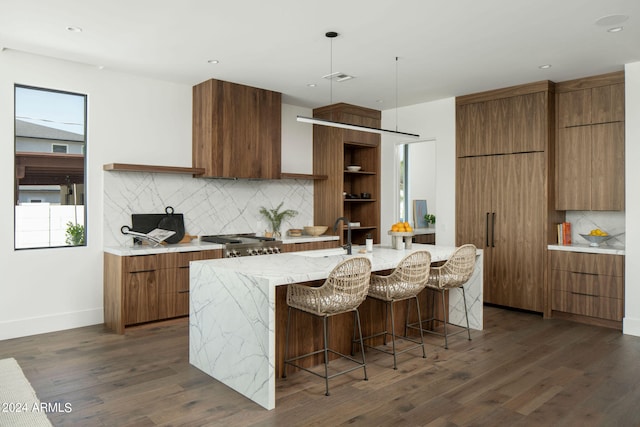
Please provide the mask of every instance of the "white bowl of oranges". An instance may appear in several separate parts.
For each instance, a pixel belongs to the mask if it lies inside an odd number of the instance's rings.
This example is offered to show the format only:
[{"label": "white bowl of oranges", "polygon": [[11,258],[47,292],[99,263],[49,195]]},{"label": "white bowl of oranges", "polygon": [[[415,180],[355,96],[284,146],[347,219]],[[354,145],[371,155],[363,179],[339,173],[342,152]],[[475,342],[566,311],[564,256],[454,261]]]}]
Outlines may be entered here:
[{"label": "white bowl of oranges", "polygon": [[598,247],[602,243],[607,240],[613,237],[606,232],[599,229],[592,229],[589,234],[580,234],[584,239],[590,242],[590,246],[594,247]]}]

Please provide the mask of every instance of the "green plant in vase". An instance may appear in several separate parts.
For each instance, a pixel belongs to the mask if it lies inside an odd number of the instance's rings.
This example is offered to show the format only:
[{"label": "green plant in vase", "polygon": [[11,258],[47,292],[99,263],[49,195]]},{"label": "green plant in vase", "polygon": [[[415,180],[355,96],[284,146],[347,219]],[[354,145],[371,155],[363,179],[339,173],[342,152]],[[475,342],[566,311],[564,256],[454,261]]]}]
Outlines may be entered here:
[{"label": "green plant in vase", "polygon": [[428,227],[434,226],[436,222],[436,218],[435,215],[431,214],[426,214],[424,216],[425,222],[426,222]]},{"label": "green plant in vase", "polygon": [[83,225],[79,224],[74,224],[70,221],[66,224],[67,226],[65,236],[65,242],[69,245],[77,246],[80,245],[84,245],[85,239],[85,230]]},{"label": "green plant in vase", "polygon": [[274,209],[268,209],[262,206],[259,211],[265,218],[270,223],[272,232],[275,237],[279,237],[281,234],[280,230],[282,222],[287,219],[295,217],[298,213],[298,211],[292,209],[280,210],[284,202],[282,202]]}]

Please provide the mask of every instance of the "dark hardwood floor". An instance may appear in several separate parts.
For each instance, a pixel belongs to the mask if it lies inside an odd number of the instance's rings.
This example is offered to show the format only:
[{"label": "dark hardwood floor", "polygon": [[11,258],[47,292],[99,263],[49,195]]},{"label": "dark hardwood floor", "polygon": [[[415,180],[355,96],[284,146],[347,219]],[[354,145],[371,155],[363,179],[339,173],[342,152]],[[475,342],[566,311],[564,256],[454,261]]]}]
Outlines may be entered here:
[{"label": "dark hardwood floor", "polygon": [[361,370],[333,379],[330,384],[332,396],[324,396],[324,381],[303,371],[292,374],[285,380],[278,380],[276,409],[267,411],[188,364],[188,329],[187,318],[131,328],[122,336],[103,331],[100,325],[0,342],[0,358],[15,357],[42,402],[71,403],[72,412],[49,414],[49,419],[57,426],[276,426],[325,426],[348,425],[375,426],[633,426],[640,425],[640,338],[622,335],[619,331],[554,319],[545,320],[536,315],[485,306],[485,331],[473,331],[471,342],[462,333],[451,339],[449,350],[445,350],[439,337],[427,336],[427,359],[421,359],[419,349],[399,356],[399,370],[393,371],[391,357],[375,351],[367,352],[369,381],[363,381]]}]

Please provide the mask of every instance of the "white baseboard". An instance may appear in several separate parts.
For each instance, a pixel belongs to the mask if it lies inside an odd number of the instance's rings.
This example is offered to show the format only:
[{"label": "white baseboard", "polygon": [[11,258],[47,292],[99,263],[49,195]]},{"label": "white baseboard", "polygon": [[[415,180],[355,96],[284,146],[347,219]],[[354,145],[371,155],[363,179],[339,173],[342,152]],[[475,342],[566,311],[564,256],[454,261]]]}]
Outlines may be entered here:
[{"label": "white baseboard", "polygon": [[627,335],[640,336],[640,319],[635,318],[625,317],[623,320],[623,333]]},{"label": "white baseboard", "polygon": [[103,308],[96,308],[76,312],[58,313],[46,316],[35,317],[4,321],[0,321],[0,340],[4,340],[57,331],[104,323]]}]

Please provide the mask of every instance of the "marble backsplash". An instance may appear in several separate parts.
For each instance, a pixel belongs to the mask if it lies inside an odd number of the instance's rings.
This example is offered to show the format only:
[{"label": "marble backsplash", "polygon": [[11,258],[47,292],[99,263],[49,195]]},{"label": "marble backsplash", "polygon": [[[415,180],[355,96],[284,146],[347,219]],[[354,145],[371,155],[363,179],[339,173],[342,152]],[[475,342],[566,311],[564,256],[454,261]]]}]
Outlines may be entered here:
[{"label": "marble backsplash", "polygon": [[132,237],[123,235],[120,230],[123,225],[131,226],[131,213],[164,213],[166,206],[172,206],[176,213],[183,214],[186,232],[192,235],[226,234],[254,232],[261,235],[270,226],[259,213],[260,207],[275,208],[280,202],[284,202],[282,209],[293,209],[299,211],[297,216],[282,224],[283,233],[290,228],[301,228],[305,225],[313,225],[313,181],[288,179],[278,180],[244,180],[194,178],[190,175],[140,172],[119,172],[109,171],[103,173],[104,181],[104,246],[131,245]]},{"label": "marble backsplash", "polygon": [[601,246],[625,246],[625,212],[613,211],[566,211],[566,221],[571,223],[572,241],[575,244],[588,244],[588,242],[579,235],[582,234],[588,234],[593,229],[598,228],[612,235],[617,235],[617,236],[601,244]]}]

